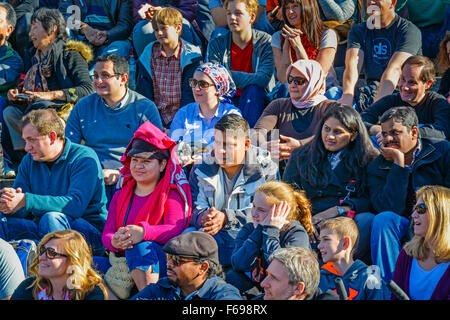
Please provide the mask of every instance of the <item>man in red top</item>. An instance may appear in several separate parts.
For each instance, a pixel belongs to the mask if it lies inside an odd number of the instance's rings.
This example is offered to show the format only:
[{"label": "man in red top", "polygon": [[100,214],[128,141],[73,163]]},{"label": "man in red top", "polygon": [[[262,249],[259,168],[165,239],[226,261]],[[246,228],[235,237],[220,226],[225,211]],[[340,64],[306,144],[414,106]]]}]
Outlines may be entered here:
[{"label": "man in red top", "polygon": [[273,75],[274,69],[274,63],[273,54],[271,48],[271,36],[264,32],[258,30],[252,29],[252,25],[255,21],[258,4],[257,0],[225,0],[224,5],[227,15],[227,19],[229,30],[228,32],[210,41],[207,52],[207,61],[215,62],[223,65],[229,70],[238,89],[233,101],[241,110],[243,116],[248,122],[252,128],[261,114],[265,106],[266,95],[272,88],[275,83]]}]

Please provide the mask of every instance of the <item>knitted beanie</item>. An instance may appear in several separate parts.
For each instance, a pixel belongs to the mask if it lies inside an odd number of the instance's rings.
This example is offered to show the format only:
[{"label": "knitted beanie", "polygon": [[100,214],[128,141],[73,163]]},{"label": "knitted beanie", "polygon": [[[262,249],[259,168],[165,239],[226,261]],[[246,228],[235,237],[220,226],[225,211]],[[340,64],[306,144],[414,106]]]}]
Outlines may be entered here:
[{"label": "knitted beanie", "polygon": [[114,254],[114,252],[110,252],[109,257],[109,261],[111,266],[105,274],[104,279],[108,286],[114,293],[118,297],[121,299],[127,299],[130,295],[131,290],[135,285],[134,281],[131,276],[131,272],[130,271],[125,257],[119,257]]}]

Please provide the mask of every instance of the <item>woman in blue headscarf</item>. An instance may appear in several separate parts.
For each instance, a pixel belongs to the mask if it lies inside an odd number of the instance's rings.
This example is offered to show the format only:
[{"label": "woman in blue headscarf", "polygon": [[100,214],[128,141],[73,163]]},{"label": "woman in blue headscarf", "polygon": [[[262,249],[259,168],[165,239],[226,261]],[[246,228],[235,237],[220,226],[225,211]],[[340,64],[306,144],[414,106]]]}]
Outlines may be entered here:
[{"label": "woman in blue headscarf", "polygon": [[[197,68],[189,82],[192,89],[195,102],[186,105],[179,109],[175,115],[170,128],[170,138],[178,142],[182,141],[184,146],[188,145],[194,153],[197,151],[208,152],[212,147],[214,139],[214,126],[219,119],[227,114],[232,113],[241,114],[239,109],[232,104],[231,99],[235,93],[236,87],[229,73],[225,67],[219,64],[209,62],[203,64]],[[184,158],[180,155],[180,161],[184,167],[192,162],[194,159],[188,157]]]}]

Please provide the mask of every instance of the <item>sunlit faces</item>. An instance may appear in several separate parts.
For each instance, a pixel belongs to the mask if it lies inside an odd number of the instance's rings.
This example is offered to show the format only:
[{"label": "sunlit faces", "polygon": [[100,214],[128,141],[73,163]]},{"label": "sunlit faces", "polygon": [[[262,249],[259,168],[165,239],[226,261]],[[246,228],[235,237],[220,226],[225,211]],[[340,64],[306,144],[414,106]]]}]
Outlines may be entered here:
[{"label": "sunlit faces", "polygon": [[428,89],[432,86],[432,79],[428,82],[423,82],[421,79],[421,73],[424,66],[412,65],[408,64],[403,67],[401,76],[398,85],[401,97],[402,100],[408,103],[413,106],[419,104],[424,98]]},{"label": "sunlit faces", "polygon": [[250,146],[250,140],[244,132],[224,132],[220,130],[215,129],[214,132],[215,138],[213,146],[214,146],[214,153],[216,161],[222,168],[233,167],[243,164],[245,159],[246,152]]},{"label": "sunlit faces", "polygon": [[230,1],[226,9],[226,14],[228,26],[231,32],[239,32],[244,31],[250,29],[257,15],[249,13],[244,2],[234,1]]},{"label": "sunlit faces", "polygon": [[[51,259],[47,257],[46,253],[39,256],[39,261],[38,272],[40,276],[47,279],[68,278],[67,269],[70,264],[69,258],[60,256],[56,256],[55,258]],[[64,248],[63,243],[64,239],[60,239],[54,238],[43,245],[47,248],[51,248],[55,251],[62,254],[67,254]]]},{"label": "sunlit faces", "polygon": [[383,142],[382,140],[383,147],[386,147],[398,149],[405,154],[413,149],[417,145],[418,127],[413,127],[409,133],[407,127],[403,125],[399,122],[395,122],[393,118],[381,123]]},{"label": "sunlit faces", "polygon": [[182,288],[187,286],[195,280],[199,275],[205,267],[204,265],[196,262],[191,259],[187,259],[187,260],[180,264],[175,263],[172,259],[167,259],[167,276],[169,283],[176,287]]},{"label": "sunlit faces", "polygon": [[8,26],[7,15],[7,9],[2,7],[0,7],[0,44],[4,45],[3,44],[4,42],[9,36],[13,31],[13,27],[12,26]]},{"label": "sunlit faces", "polygon": [[130,170],[133,177],[136,181],[136,183],[146,184],[153,183],[158,181],[162,172],[163,172],[167,162],[166,160],[161,161],[161,163],[156,159],[146,159],[134,157],[131,157],[130,162]]},{"label": "sunlit faces", "polygon": [[192,90],[195,101],[201,105],[205,104],[210,105],[214,105],[218,103],[218,92],[216,87],[210,77],[205,73],[200,71],[196,71],[193,76],[193,80],[194,79],[198,81],[203,81],[208,83],[210,85],[206,88],[200,88],[200,85],[197,84],[195,87],[192,87]]},{"label": "sunlit faces", "polygon": [[295,27],[300,27],[301,23],[301,4],[297,3],[289,3],[285,5],[285,14],[288,20],[289,24]]},{"label": "sunlit faces", "polygon": [[166,25],[162,24],[156,23],[157,27],[154,31],[157,41],[163,45],[172,45],[176,46],[179,40],[179,35],[181,34],[182,26],[181,24],[177,26]]},{"label": "sunlit faces", "polygon": [[25,151],[31,155],[34,161],[49,161],[54,156],[52,152],[52,144],[54,143],[54,139],[56,139],[56,133],[52,132],[53,135],[49,134],[44,136],[40,135],[36,128],[32,124],[28,124],[22,128],[22,137],[25,141]]},{"label": "sunlit faces", "polygon": [[285,266],[281,262],[276,259],[273,259],[266,271],[267,274],[265,278],[261,283],[261,286],[264,290],[264,300],[287,300],[292,299],[294,295],[301,294],[298,291],[298,284],[293,284],[289,282],[289,277]]},{"label": "sunlit faces", "polygon": [[[305,83],[301,85],[297,85],[293,80],[288,86],[288,90],[290,94],[291,99],[295,100],[296,101],[301,100],[304,94],[308,84],[308,82],[305,82]],[[295,78],[296,77],[304,77],[304,75],[294,68],[292,68],[289,75]]]},{"label": "sunlit faces", "polygon": [[[421,237],[425,237],[429,227],[428,211],[422,214],[419,214],[415,208],[411,216],[413,220],[414,228],[414,234],[417,236]],[[416,206],[424,203],[422,197],[419,197],[416,202]]]},{"label": "sunlit faces", "polygon": [[328,262],[333,261],[345,252],[342,250],[344,239],[341,239],[336,233],[329,229],[321,229],[319,238],[320,242],[318,248],[321,254],[323,262],[327,263]]},{"label": "sunlit faces", "polygon": [[264,193],[258,192],[256,192],[254,198],[251,211],[253,222],[255,228],[269,215],[271,214],[273,204],[271,200],[273,200],[271,198],[267,197]]},{"label": "sunlit faces", "polygon": [[48,47],[49,46],[55,41],[56,37],[56,32],[57,28],[55,26],[55,31],[53,31],[50,35],[46,33],[45,29],[40,21],[36,19],[35,21],[31,23],[31,26],[29,34],[35,48],[39,50],[43,50],[43,49]]},{"label": "sunlit faces", "polygon": [[347,146],[351,141],[351,140],[356,138],[356,134],[353,134],[345,128],[339,120],[333,117],[329,117],[324,123],[321,131],[322,141],[326,150],[330,152],[338,152]]},{"label": "sunlit faces", "polygon": [[97,62],[94,69],[94,87],[98,95],[104,98],[107,97],[116,95],[121,89],[121,87],[125,87],[128,79],[128,75],[119,75],[114,72],[114,63],[111,61],[107,61],[105,62]]}]

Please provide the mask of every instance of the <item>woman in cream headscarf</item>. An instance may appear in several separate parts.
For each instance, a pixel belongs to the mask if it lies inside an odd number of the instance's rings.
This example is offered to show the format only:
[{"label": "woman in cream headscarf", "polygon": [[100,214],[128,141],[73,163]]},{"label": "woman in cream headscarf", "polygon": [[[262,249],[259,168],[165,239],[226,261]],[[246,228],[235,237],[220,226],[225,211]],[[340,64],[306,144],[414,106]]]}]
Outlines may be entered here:
[{"label": "woman in cream headscarf", "polygon": [[[290,98],[280,98],[273,101],[268,105],[254,127],[259,134],[258,139],[268,139],[267,149],[272,152],[272,158],[279,158],[279,160],[284,160],[288,159],[293,150],[298,148],[312,139],[315,126],[319,121],[321,117],[329,106],[335,103],[331,101],[328,101],[324,94],[326,89],[325,74],[320,64],[313,60],[299,60],[287,67],[286,76]],[[268,137],[264,136],[274,129],[279,129],[278,133],[274,132]]]}]

